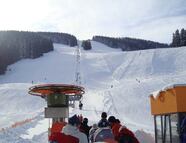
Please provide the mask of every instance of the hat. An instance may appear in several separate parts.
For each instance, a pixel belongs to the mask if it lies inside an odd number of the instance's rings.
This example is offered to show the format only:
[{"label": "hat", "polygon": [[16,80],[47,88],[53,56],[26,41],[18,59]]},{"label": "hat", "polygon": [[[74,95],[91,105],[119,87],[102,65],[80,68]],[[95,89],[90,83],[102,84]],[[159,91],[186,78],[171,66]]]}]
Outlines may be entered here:
[{"label": "hat", "polygon": [[88,124],[88,118],[84,118],[83,121],[84,124]]},{"label": "hat", "polygon": [[108,119],[108,122],[112,123],[116,122],[116,118],[114,116],[110,116]]},{"label": "hat", "polygon": [[97,124],[93,124],[92,128],[95,129],[99,128],[98,127],[98,125]]},{"label": "hat", "polygon": [[68,119],[68,123],[74,126],[75,125],[79,125],[80,123],[80,121],[76,114],[75,115],[71,117]]},{"label": "hat", "polygon": [[106,112],[102,112],[101,117],[103,118],[107,118],[107,113]]}]

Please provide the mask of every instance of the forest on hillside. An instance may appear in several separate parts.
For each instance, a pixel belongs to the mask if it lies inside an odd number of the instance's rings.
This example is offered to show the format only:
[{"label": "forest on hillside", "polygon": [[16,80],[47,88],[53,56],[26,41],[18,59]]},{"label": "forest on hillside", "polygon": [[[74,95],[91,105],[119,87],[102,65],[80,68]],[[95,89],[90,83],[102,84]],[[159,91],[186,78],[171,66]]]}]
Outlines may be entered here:
[{"label": "forest on hillside", "polygon": [[51,40],[44,38],[36,33],[32,32],[28,32],[10,31],[0,31],[0,74],[1,74],[5,73],[7,66],[21,59],[26,58],[31,58],[33,59],[42,56],[42,54],[53,50],[53,44]]},{"label": "forest on hillside", "polygon": [[180,31],[178,29],[174,32],[172,37],[172,41],[170,45],[168,44],[151,41],[142,39],[131,38],[125,37],[117,38],[113,37],[99,36],[93,36],[92,40],[105,44],[110,47],[115,48],[119,48],[123,50],[121,51],[126,51],[143,50],[149,49],[162,48],[175,47],[179,47],[186,46],[186,31],[183,27]]},{"label": "forest on hillside", "polygon": [[121,51],[126,51],[143,50],[149,49],[162,48],[166,48],[170,46],[167,44],[156,42],[151,41],[147,40],[131,38],[126,37],[122,38],[107,37],[103,36],[94,36],[92,39],[92,40],[103,43],[104,44],[105,44],[110,47],[115,48],[119,48],[123,50]]},{"label": "forest on hillside", "polygon": [[176,33],[173,33],[171,46],[173,47],[177,47],[186,46],[186,31],[183,27],[179,32],[178,28],[175,32]]},{"label": "forest on hillside", "polygon": [[38,34],[48,39],[52,40],[53,43],[58,43],[68,45],[71,47],[76,46],[77,44],[77,40],[75,36],[65,33],[53,32],[37,32]]},{"label": "forest on hillside", "polygon": [[[74,36],[66,33],[50,32],[35,32],[15,31],[0,31],[0,74],[4,74],[7,68],[7,66],[16,62],[21,59],[26,58],[37,58],[41,56],[45,53],[53,50],[53,43],[58,43],[68,45],[72,47],[77,45],[77,38]],[[103,43],[104,44],[110,47],[115,48],[119,48],[123,50],[121,51],[127,51],[142,50],[159,48],[176,47],[186,46],[186,31],[183,27],[180,31],[177,29],[174,34],[173,32],[172,41],[170,45],[162,43],[147,40],[132,38],[125,37],[121,38],[108,37],[102,36],[93,36],[92,40]],[[86,41],[82,41],[82,46],[84,50],[91,50],[92,48],[90,40],[84,40]]]},{"label": "forest on hillside", "polygon": [[43,55],[43,53],[46,53],[53,50],[53,43],[57,43],[64,44],[71,46],[76,46],[77,44],[77,40],[75,36],[69,34],[63,33],[42,32],[35,32],[15,31],[0,31],[0,74],[4,74],[6,70],[8,65],[12,64],[22,59],[26,58],[30,58],[32,59],[37,58]]}]

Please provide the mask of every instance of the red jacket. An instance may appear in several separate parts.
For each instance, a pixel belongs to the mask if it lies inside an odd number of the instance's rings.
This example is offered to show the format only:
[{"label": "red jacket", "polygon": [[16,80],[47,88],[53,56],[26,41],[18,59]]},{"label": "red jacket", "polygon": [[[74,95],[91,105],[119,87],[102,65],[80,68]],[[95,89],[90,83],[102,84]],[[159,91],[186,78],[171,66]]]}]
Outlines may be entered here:
[{"label": "red jacket", "polygon": [[122,125],[119,123],[113,123],[112,126],[112,131],[115,139],[118,140],[119,136],[119,130]]},{"label": "red jacket", "polygon": [[58,143],[79,143],[79,139],[75,137],[68,135],[63,134],[65,133],[58,133],[60,132],[51,134],[50,138],[49,136],[49,141],[56,141]]},{"label": "red jacket", "polygon": [[132,131],[131,131],[127,128],[123,126],[119,123],[113,123],[112,127],[112,131],[115,138],[115,140],[119,141],[121,137],[124,137],[124,139],[126,135],[127,136],[131,138],[132,138],[133,142],[134,143],[139,143],[139,142]]},{"label": "red jacket", "polygon": [[119,130],[119,135],[118,136],[119,138],[124,137],[125,139],[126,136],[131,138],[133,142],[134,143],[140,143],[136,137],[135,137],[134,133],[124,126],[121,126]]},{"label": "red jacket", "polygon": [[51,130],[51,134],[54,133],[61,132],[63,127],[68,123],[64,122],[58,122],[58,121],[54,123],[53,122]]}]

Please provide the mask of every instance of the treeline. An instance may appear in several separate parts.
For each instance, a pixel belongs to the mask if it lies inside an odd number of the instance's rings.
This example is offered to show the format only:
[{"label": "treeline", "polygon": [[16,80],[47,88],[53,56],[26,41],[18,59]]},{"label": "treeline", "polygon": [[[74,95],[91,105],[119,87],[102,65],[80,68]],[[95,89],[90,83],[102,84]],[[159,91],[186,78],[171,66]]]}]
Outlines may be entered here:
[{"label": "treeline", "polygon": [[77,40],[75,36],[65,33],[50,32],[39,32],[37,33],[44,37],[49,39],[52,40],[53,43],[58,43],[68,45],[72,47],[77,45]]},{"label": "treeline", "polygon": [[84,40],[83,42],[82,40],[82,45],[80,46],[82,46],[84,50],[91,50],[92,48],[90,40]]},{"label": "treeline", "polygon": [[95,41],[100,42],[110,47],[115,48],[121,48],[123,52],[124,51],[128,51],[141,50],[149,49],[162,48],[170,47],[169,46],[168,44],[158,43],[160,42],[155,42],[147,40],[138,39],[132,38],[116,38],[110,37],[98,36],[94,36],[93,39]]},{"label": "treeline", "polygon": [[7,66],[21,59],[26,58],[31,58],[33,59],[42,56],[44,52],[45,53],[53,50],[53,44],[51,40],[49,39],[47,39],[37,33],[32,32],[28,32],[10,31],[0,31],[0,74],[1,74],[5,73]]},{"label": "treeline", "polygon": [[186,29],[185,31],[183,27],[180,32],[179,32],[178,28],[175,32],[174,34],[173,32],[173,36],[171,46],[173,47],[177,47],[186,46]]}]

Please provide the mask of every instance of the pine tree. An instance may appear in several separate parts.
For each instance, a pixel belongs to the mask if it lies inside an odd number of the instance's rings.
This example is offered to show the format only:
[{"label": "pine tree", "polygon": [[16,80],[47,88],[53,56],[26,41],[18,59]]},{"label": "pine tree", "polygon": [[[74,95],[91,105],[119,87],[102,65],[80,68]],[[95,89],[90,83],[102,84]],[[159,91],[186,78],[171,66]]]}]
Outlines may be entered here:
[{"label": "pine tree", "polygon": [[171,45],[172,47],[176,47],[176,38],[175,33],[173,33],[172,44]]},{"label": "pine tree", "polygon": [[172,43],[171,45],[174,47],[178,47],[181,46],[181,38],[178,28],[174,34],[173,32],[173,36]]},{"label": "pine tree", "polygon": [[87,40],[82,42],[82,46],[84,50],[88,50],[92,49],[92,48],[90,40]]},{"label": "pine tree", "polygon": [[183,27],[181,30],[180,37],[180,46],[186,46],[186,29],[185,31]]},{"label": "pine tree", "polygon": [[175,33],[175,46],[178,47],[179,47],[181,42],[180,38],[180,34],[178,28]]}]

